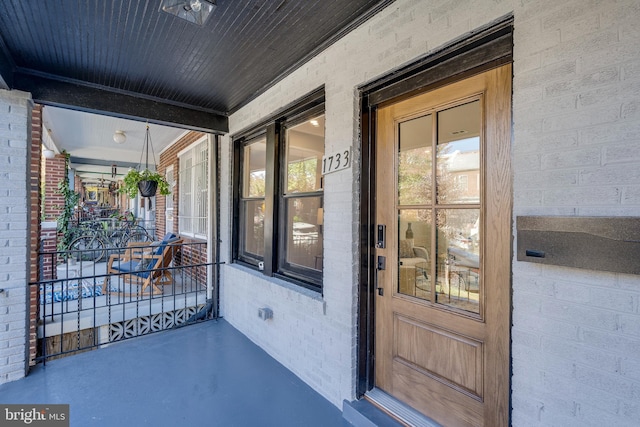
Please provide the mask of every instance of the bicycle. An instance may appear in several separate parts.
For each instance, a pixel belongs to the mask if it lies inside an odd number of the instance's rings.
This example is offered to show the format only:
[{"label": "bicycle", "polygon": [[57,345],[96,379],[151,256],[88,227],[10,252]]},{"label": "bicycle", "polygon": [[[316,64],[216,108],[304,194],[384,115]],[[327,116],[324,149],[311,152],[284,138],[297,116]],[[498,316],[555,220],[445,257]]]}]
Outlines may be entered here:
[{"label": "bicycle", "polygon": [[113,248],[120,252],[131,242],[144,242],[153,240],[144,227],[139,226],[132,221],[122,221],[121,226],[111,231],[103,225],[105,222],[99,221],[89,223],[82,228],[83,232],[82,235],[74,239],[69,246],[69,250],[74,258],[80,261],[89,261],[98,262],[106,257],[108,251]]}]

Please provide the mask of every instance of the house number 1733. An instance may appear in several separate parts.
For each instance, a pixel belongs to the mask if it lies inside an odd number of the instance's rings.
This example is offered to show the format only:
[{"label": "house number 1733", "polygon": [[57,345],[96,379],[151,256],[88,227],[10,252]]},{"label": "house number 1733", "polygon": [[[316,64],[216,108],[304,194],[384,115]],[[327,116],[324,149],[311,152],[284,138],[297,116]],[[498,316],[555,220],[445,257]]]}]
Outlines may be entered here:
[{"label": "house number 1733", "polygon": [[328,154],[323,156],[322,163],[322,175],[345,169],[351,166],[351,153],[350,149],[348,149]]}]

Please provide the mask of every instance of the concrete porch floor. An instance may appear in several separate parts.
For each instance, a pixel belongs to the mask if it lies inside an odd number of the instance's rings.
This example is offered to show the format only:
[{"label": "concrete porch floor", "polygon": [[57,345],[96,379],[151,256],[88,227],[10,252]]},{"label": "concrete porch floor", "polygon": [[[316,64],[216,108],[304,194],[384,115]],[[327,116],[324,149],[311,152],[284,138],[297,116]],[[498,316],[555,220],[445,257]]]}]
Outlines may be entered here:
[{"label": "concrete porch floor", "polygon": [[35,367],[26,378],[0,386],[0,403],[13,403],[70,404],[70,426],[311,426],[349,426],[340,410],[312,389],[224,320],[220,319],[153,334],[113,344],[108,347],[53,361]]}]

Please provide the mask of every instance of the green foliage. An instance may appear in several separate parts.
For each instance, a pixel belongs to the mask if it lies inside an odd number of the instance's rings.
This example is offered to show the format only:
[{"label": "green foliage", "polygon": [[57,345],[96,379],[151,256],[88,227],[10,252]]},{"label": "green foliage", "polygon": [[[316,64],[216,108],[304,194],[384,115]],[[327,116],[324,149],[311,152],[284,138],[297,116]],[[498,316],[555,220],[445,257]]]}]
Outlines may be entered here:
[{"label": "green foliage", "polygon": [[317,190],[317,184],[319,164],[319,160],[315,157],[291,162],[288,163],[287,192],[309,192]]},{"label": "green foliage", "polygon": [[63,152],[65,156],[65,170],[64,179],[58,183],[58,192],[64,197],[64,206],[62,206],[62,211],[57,220],[57,230],[61,235],[61,239],[58,244],[58,250],[63,251],[68,250],[73,236],[73,231],[71,226],[71,221],[73,217],[75,208],[80,198],[80,194],[70,189],[68,173],[69,171],[69,153]]},{"label": "green foliage", "polygon": [[123,184],[118,191],[120,194],[125,194],[130,198],[135,198],[138,193],[138,183],[145,180],[158,182],[158,191],[160,195],[165,196],[170,194],[169,185],[163,176],[156,172],[153,172],[146,169],[141,172],[135,169],[131,169],[123,179]]}]

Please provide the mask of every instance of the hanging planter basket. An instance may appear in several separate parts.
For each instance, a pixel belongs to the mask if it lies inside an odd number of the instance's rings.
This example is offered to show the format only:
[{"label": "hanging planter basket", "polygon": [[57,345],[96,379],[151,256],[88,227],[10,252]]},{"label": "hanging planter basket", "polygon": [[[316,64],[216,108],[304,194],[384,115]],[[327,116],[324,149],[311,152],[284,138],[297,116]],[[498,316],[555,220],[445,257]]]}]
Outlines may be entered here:
[{"label": "hanging planter basket", "polygon": [[[119,194],[125,194],[130,198],[135,198],[139,193],[141,197],[151,198],[155,196],[158,191],[162,197],[170,194],[170,190],[166,179],[160,174],[154,170],[150,170],[148,159],[150,153],[153,149],[151,142],[149,126],[147,123],[144,146],[141,156],[140,166],[142,166],[142,157],[146,154],[145,168],[141,170],[137,169],[130,169],[123,179],[122,184],[118,190]],[[153,159],[155,162],[155,155],[153,152]]]},{"label": "hanging planter basket", "polygon": [[158,182],[149,180],[142,180],[138,182],[138,189],[142,197],[154,197],[156,193],[158,185]]}]

